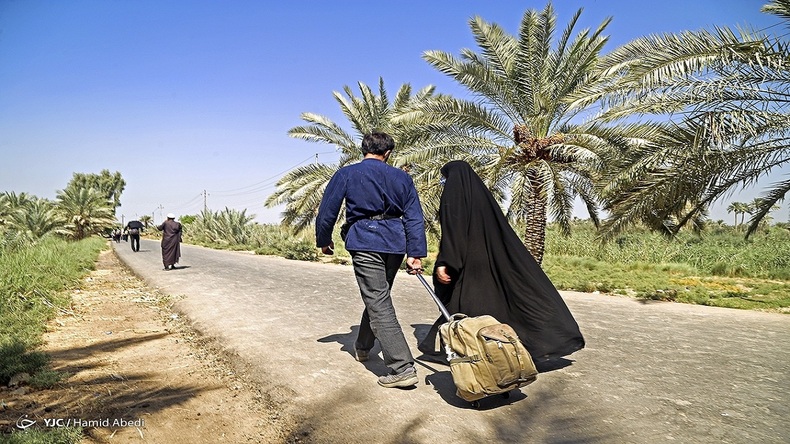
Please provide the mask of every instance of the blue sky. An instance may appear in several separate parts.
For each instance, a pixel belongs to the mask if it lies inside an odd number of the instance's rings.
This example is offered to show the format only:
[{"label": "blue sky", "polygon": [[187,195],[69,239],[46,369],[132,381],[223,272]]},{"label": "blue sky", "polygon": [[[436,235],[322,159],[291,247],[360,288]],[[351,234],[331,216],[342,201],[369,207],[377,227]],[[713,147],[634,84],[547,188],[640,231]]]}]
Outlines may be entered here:
[{"label": "blue sky", "polygon": [[[158,222],[164,213],[197,214],[205,203],[211,210],[246,209],[262,223],[278,222],[280,209],[266,209],[262,202],[274,191],[275,181],[290,169],[313,160],[336,160],[332,147],[288,138],[287,130],[302,123],[300,114],[307,111],[325,115],[348,128],[331,93],[361,81],[374,87],[382,76],[391,95],[405,82],[418,89],[431,84],[440,92],[462,94],[454,84],[420,58],[423,51],[435,49],[457,54],[461,48],[475,48],[467,22],[475,14],[514,33],[526,8],[543,9],[544,1],[313,1],[91,0],[0,0],[0,191],[26,192],[50,199],[77,173],[121,172],[127,183],[117,215],[128,221],[148,213]],[[760,30],[780,22],[777,18],[759,12],[764,0],[669,0],[648,2],[628,0],[557,0],[558,28],[562,29],[578,8],[583,8],[580,26],[595,28],[609,15],[614,19],[607,29],[610,40],[606,50],[643,35],[724,26],[747,25]],[[748,190],[733,200],[751,201],[757,190]],[[712,217],[731,221],[725,210],[714,208]],[[786,221],[786,208],[774,217]],[[776,34],[787,31],[781,27],[772,27]]]}]

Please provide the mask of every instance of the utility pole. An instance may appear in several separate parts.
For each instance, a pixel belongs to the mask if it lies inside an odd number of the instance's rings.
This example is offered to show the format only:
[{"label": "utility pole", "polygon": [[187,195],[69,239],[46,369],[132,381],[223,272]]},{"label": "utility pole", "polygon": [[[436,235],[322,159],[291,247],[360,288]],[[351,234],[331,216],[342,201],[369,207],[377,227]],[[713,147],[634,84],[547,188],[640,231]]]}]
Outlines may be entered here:
[{"label": "utility pole", "polygon": [[125,225],[125,221],[124,223],[125,217],[126,216],[122,214],[121,217],[121,222],[122,220],[121,226],[124,227]]},{"label": "utility pole", "polygon": [[207,195],[208,195],[206,190],[204,188],[203,192],[204,208],[204,212],[207,212]]}]

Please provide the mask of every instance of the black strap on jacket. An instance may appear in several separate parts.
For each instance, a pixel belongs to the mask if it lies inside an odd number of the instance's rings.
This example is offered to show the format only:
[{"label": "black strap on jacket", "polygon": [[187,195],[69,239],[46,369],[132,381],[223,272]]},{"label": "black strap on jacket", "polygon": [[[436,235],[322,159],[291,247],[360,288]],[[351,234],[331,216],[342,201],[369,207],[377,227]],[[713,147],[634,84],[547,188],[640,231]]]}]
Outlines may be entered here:
[{"label": "black strap on jacket", "polygon": [[368,217],[364,217],[357,219],[352,222],[347,222],[341,225],[340,234],[342,240],[345,241],[347,235],[352,225],[358,221],[364,219],[374,220],[379,221],[391,219],[396,219],[402,216],[397,216],[385,214],[378,214]]},{"label": "black strap on jacket", "polygon": [[377,214],[379,215],[374,215],[367,218],[367,219],[380,221],[383,220],[400,218],[402,216],[398,216],[383,214]]}]

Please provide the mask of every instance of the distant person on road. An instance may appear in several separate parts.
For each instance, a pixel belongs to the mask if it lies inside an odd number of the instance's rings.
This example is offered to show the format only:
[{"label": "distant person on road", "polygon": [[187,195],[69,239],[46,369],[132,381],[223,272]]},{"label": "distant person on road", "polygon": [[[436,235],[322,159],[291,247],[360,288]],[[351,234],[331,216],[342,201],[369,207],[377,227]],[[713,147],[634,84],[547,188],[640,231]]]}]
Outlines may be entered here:
[{"label": "distant person on road", "polygon": [[[440,246],[434,269],[434,282],[437,294],[451,313],[462,313],[468,316],[490,315],[514,328],[522,342],[537,361],[568,355],[584,347],[585,341],[574,318],[559,293],[512,228],[497,201],[469,164],[463,161],[452,161],[442,167],[441,172],[445,182],[440,201],[439,217],[441,226]],[[440,354],[436,338],[437,327],[445,321],[443,317],[438,319],[418,348],[427,355]]]},{"label": "distant person on road", "polygon": [[162,238],[161,243],[163,264],[166,271],[175,269],[175,264],[178,263],[180,256],[180,245],[182,233],[182,224],[175,220],[175,215],[168,212],[166,220],[156,228],[162,232]]},{"label": "distant person on road", "polygon": [[341,230],[341,235],[351,256],[355,275],[365,307],[360,323],[359,333],[355,343],[355,358],[361,362],[367,361],[375,340],[379,340],[385,365],[389,368],[389,374],[378,378],[378,384],[384,387],[409,387],[417,384],[418,380],[413,357],[397,318],[390,293],[396,275],[405,255],[407,267],[421,271],[421,259],[427,255],[423,215],[418,196],[411,177],[405,172],[386,163],[395,146],[394,140],[387,133],[375,132],[364,136],[361,147],[364,157],[361,162],[343,167],[335,173],[327,185],[316,220],[316,243],[325,255],[333,254],[332,232],[342,204],[345,199],[345,223]]},{"label": "distant person on road", "polygon": [[136,220],[132,220],[127,223],[126,228],[131,245],[131,247],[134,252],[138,252],[140,248],[140,233],[144,230],[144,226],[141,222]]}]

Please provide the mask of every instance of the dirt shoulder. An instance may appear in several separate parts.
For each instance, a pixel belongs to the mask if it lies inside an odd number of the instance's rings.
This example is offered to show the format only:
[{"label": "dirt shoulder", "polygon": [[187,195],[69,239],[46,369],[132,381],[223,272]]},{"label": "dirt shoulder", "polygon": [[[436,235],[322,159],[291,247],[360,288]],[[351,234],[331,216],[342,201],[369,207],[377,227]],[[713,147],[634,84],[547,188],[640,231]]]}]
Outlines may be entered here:
[{"label": "dirt shoulder", "polygon": [[0,413],[0,421],[13,424],[21,417],[37,421],[33,427],[45,428],[60,420],[56,426],[77,423],[84,428],[86,443],[122,442],[160,443],[243,442],[283,442],[285,420],[278,415],[276,407],[240,376],[241,370],[236,368],[207,340],[201,337],[170,309],[172,301],[136,278],[110,250],[101,253],[96,268],[72,294],[72,305],[49,324],[41,350],[52,357],[51,369],[68,374],[68,378],[48,390],[34,390],[24,385],[20,388],[3,388],[0,393],[3,403]]}]

